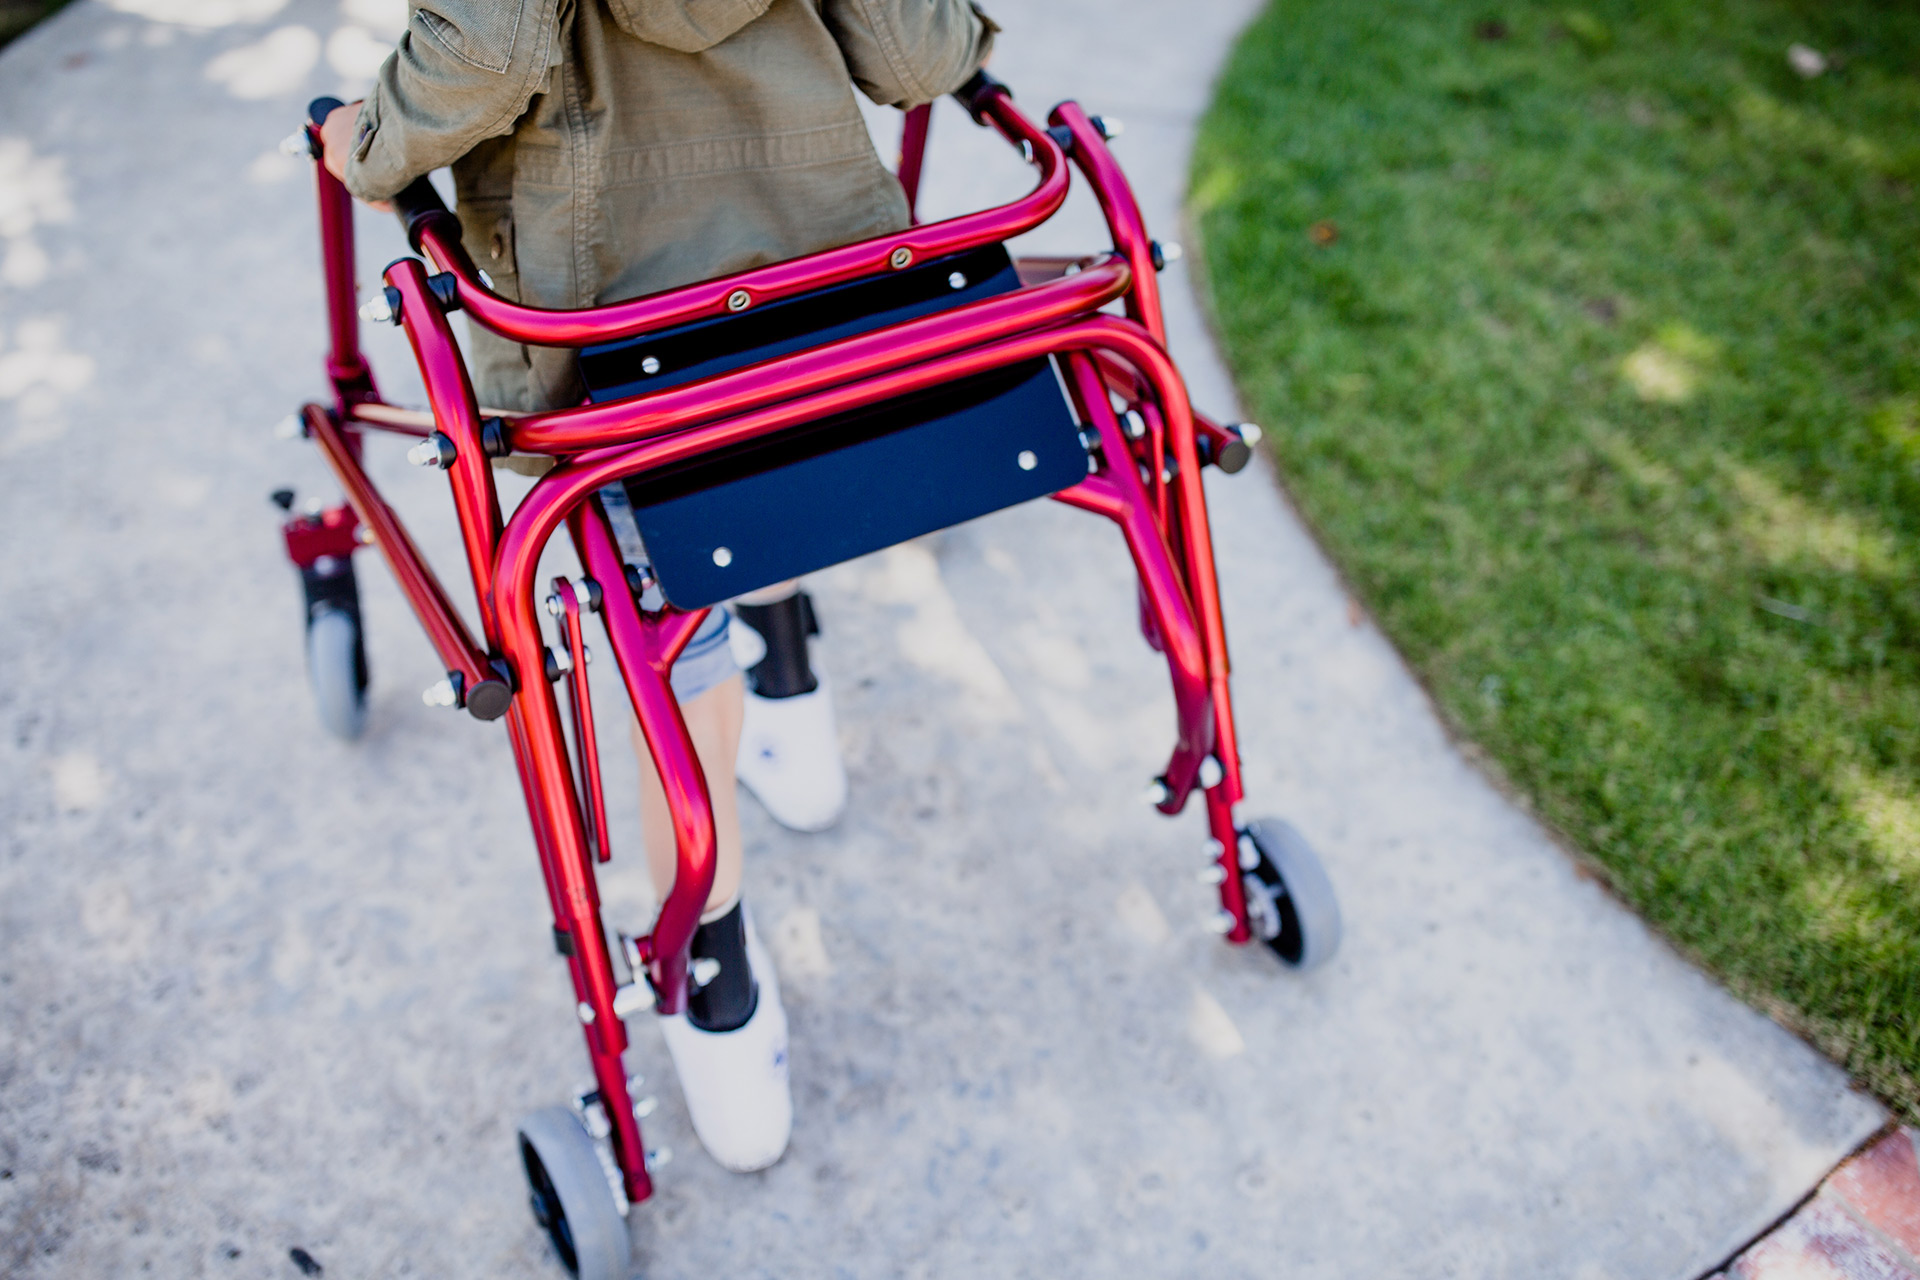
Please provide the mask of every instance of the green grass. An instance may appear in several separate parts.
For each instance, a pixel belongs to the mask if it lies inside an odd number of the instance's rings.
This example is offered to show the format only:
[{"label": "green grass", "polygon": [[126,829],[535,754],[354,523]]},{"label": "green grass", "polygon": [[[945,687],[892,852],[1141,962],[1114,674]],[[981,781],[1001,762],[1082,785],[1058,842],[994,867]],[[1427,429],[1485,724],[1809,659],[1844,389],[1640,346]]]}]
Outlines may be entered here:
[{"label": "green grass", "polygon": [[[1920,202],[1920,10],[1851,0],[1590,0],[1579,10],[1534,3],[1276,0],[1240,43],[1201,132],[1190,194],[1216,317],[1242,392],[1270,433],[1287,484],[1347,574],[1454,721],[1647,918],[1740,993],[1807,1034],[1911,1119],[1920,1118]],[[1787,62],[1795,41],[1828,55],[1826,74],[1804,79]]]}]

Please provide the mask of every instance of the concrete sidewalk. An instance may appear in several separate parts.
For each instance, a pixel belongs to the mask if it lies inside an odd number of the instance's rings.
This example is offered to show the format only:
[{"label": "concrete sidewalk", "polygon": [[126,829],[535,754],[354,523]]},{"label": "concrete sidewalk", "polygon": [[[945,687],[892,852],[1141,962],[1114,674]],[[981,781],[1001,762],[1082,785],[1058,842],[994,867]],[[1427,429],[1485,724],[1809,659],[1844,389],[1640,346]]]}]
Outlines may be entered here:
[{"label": "concrete sidewalk", "polygon": [[[1049,503],[1014,511],[820,575],[816,584],[853,780],[853,809],[835,833],[799,839],[748,809],[749,892],[778,952],[793,1021],[798,1132],[782,1165],[747,1179],[722,1174],[693,1142],[656,1032],[637,1024],[634,1060],[662,1097],[648,1133],[679,1153],[632,1222],[648,1275],[1162,1275],[1693,1278],[1724,1264],[1883,1122],[1830,1063],[1695,972],[1610,899],[1459,756],[1391,647],[1360,616],[1268,476],[1253,470],[1213,487],[1252,811],[1288,814],[1321,849],[1347,911],[1343,954],[1306,980],[1204,934],[1198,813],[1165,823],[1137,800],[1172,740],[1164,670],[1135,634],[1130,565],[1111,528]],[[558,1276],[528,1213],[511,1141],[515,1118],[578,1087],[585,1067],[502,732],[417,701],[440,672],[377,560],[362,568],[376,685],[368,740],[348,749],[319,733],[301,676],[298,595],[263,494],[282,481],[330,497],[319,460],[266,428],[321,387],[317,258],[306,174],[272,150],[313,94],[355,88],[396,33],[389,0],[82,0],[0,57],[0,848],[0,1275],[293,1276],[296,1246],[339,1276]],[[1001,0],[998,72],[1034,111],[1069,93],[1128,122],[1120,150],[1158,234],[1175,237],[1190,132],[1248,0]],[[1013,192],[1025,175],[1004,149],[943,106],[928,176],[936,214]],[[464,580],[442,485],[380,445],[371,464],[451,583]],[[1179,268],[1166,275],[1175,349],[1201,408],[1227,415],[1232,398]],[[610,908],[631,929],[646,919],[631,788],[616,785]],[[389,395],[417,404],[398,339],[383,333],[374,354]],[[404,249],[389,219],[367,217],[362,280]],[[1037,247],[1098,247],[1098,221],[1080,204]],[[610,776],[632,767],[606,696]]]}]

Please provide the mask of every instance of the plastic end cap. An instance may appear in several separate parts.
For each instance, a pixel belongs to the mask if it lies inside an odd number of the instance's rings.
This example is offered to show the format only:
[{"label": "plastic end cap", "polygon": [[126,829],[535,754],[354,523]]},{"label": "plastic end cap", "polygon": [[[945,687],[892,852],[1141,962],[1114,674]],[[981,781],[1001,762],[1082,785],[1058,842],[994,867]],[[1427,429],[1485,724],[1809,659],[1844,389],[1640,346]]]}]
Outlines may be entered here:
[{"label": "plastic end cap", "polygon": [[512,694],[505,682],[498,679],[488,679],[480,682],[466,692],[465,707],[474,718],[483,721],[491,721],[502,717],[510,706]]}]

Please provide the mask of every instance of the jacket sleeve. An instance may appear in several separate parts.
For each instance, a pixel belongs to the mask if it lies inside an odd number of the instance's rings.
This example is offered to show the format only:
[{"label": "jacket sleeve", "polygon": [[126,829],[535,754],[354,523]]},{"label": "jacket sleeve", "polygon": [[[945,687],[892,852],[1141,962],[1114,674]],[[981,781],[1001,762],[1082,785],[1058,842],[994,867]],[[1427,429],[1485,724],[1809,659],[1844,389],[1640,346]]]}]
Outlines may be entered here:
[{"label": "jacket sleeve", "polygon": [[344,178],[350,192],[365,200],[381,200],[392,196],[416,178],[455,161],[484,139],[508,133],[545,82],[560,47],[558,27],[563,0],[413,0],[408,26],[393,54],[384,62],[359,115]]},{"label": "jacket sleeve", "polygon": [[927,103],[961,86],[986,60],[999,27],[967,0],[822,0],[821,13],[843,53],[856,85],[878,104],[905,108]]}]

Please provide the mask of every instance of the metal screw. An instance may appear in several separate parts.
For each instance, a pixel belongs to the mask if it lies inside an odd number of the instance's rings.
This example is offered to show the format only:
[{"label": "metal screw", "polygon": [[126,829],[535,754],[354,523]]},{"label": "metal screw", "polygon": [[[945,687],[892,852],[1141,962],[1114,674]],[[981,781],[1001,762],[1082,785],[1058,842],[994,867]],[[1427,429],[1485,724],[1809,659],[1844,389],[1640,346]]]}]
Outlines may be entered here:
[{"label": "metal screw", "polygon": [[546,653],[550,670],[557,674],[566,674],[573,670],[571,654],[564,648],[560,649],[547,648]]},{"label": "metal screw", "polygon": [[1217,757],[1209,756],[1202,761],[1198,773],[1199,780],[1203,788],[1209,790],[1220,784],[1224,776],[1224,770]]},{"label": "metal screw", "polygon": [[577,1006],[577,1014],[582,1025],[590,1025],[594,1023],[596,1015],[592,1005],[586,1001],[580,1001]]},{"label": "metal screw", "polygon": [[1017,463],[1022,471],[1033,471],[1037,466],[1037,455],[1031,450],[1022,450],[1017,457]]},{"label": "metal screw", "polygon": [[722,964],[716,959],[704,957],[693,961],[690,970],[692,981],[696,987],[704,987],[718,977]]},{"label": "metal screw", "polygon": [[646,1164],[649,1169],[661,1167],[671,1162],[673,1154],[671,1149],[665,1146],[646,1152]]},{"label": "metal screw", "polygon": [[278,422],[273,430],[277,438],[289,440],[300,438],[306,434],[304,420],[300,415],[289,414]]},{"label": "metal screw", "polygon": [[452,707],[457,705],[457,694],[451,677],[442,680],[422,692],[422,702],[429,707]]},{"label": "metal screw", "polygon": [[1171,797],[1171,793],[1164,779],[1156,778],[1147,787],[1145,796],[1149,804],[1157,806],[1168,802]]},{"label": "metal screw", "polygon": [[383,288],[359,308],[359,314],[362,319],[370,323],[397,323],[397,313],[388,296],[387,290]]},{"label": "metal screw", "polygon": [[443,433],[436,431],[410,448],[406,456],[409,462],[418,466],[431,466],[441,469],[449,468],[456,459],[457,451],[453,441]]},{"label": "metal screw", "polygon": [[564,608],[562,601],[556,593],[547,595],[544,602],[546,610],[551,617],[557,618],[561,616]]},{"label": "metal screw", "polygon": [[1236,919],[1232,913],[1222,909],[1209,916],[1205,922],[1205,926],[1209,932],[1221,935],[1231,932],[1237,923]]},{"label": "metal screw", "polygon": [[1217,886],[1223,883],[1227,876],[1226,869],[1216,863],[1202,868],[1197,877],[1200,883],[1210,886]]},{"label": "metal screw", "polygon": [[362,545],[374,545],[376,541],[376,535],[370,526],[362,525],[357,528],[355,536],[358,543]]},{"label": "metal screw", "polygon": [[657,374],[661,368],[661,362],[654,356],[645,356],[641,362],[641,367],[644,374],[649,375]]},{"label": "metal screw", "polygon": [[1240,868],[1245,871],[1252,871],[1258,868],[1261,859],[1258,848],[1250,836],[1242,834],[1240,841],[1238,860]]},{"label": "metal screw", "polygon": [[302,129],[286,137],[279,145],[280,153],[295,158],[313,158],[312,146],[306,130]]},{"label": "metal screw", "polygon": [[955,271],[947,278],[950,288],[956,290],[964,289],[968,283],[967,277],[959,271]]},{"label": "metal screw", "polygon": [[1124,133],[1124,122],[1118,118],[1101,115],[1092,117],[1090,122],[1104,140],[1114,140]]},{"label": "metal screw", "polygon": [[730,311],[737,312],[744,310],[752,304],[752,297],[746,289],[738,289],[729,294],[726,304]]},{"label": "metal screw", "polygon": [[733,554],[729,548],[722,546],[716,548],[712,554],[712,559],[715,565],[722,568],[728,567],[732,562]]},{"label": "metal screw", "polygon": [[644,1119],[650,1116],[657,1108],[657,1098],[648,1096],[633,1101],[633,1113],[637,1119]]},{"label": "metal screw", "polygon": [[889,256],[889,265],[895,269],[903,269],[913,261],[913,254],[910,248],[902,246],[894,249]]},{"label": "metal screw", "polygon": [[1257,444],[1263,436],[1263,430],[1258,424],[1247,422],[1235,424],[1235,428],[1239,433],[1244,442],[1250,446]]},{"label": "metal screw", "polygon": [[1147,425],[1143,415],[1138,410],[1128,410],[1123,416],[1123,422],[1126,435],[1131,439],[1139,440],[1147,434]]},{"label": "metal screw", "polygon": [[[614,1011],[617,1017],[624,1020],[651,1009],[654,1004],[654,994],[650,984],[642,979],[616,989],[614,1004]],[[631,1080],[630,1088],[634,1086]]]}]

